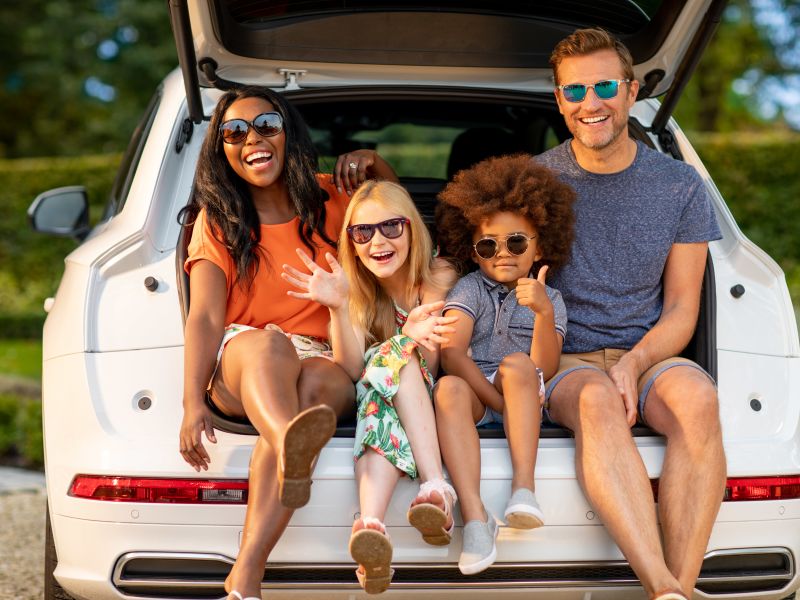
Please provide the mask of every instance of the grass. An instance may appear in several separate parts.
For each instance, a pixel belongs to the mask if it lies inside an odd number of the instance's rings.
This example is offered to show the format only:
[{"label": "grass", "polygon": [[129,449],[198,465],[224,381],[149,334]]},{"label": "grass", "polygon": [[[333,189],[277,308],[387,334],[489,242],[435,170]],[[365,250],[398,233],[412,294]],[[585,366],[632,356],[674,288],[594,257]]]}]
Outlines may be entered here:
[{"label": "grass", "polygon": [[0,375],[10,375],[39,381],[41,377],[42,349],[41,341],[37,340],[0,339]]},{"label": "grass", "polygon": [[18,382],[26,380],[37,384],[41,378],[42,345],[40,340],[0,339],[0,463],[27,468],[41,468],[43,464],[43,450],[41,416],[41,403],[37,393],[25,390],[28,386],[20,386]]}]

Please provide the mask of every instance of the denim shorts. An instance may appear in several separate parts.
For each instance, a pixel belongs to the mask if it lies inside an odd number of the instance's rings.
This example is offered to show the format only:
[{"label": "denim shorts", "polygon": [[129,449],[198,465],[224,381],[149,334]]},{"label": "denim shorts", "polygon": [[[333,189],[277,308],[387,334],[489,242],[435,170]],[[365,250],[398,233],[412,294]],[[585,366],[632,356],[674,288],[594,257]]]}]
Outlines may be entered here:
[{"label": "denim shorts", "polygon": [[[485,411],[480,420],[476,423],[476,427],[487,425],[492,423],[503,424],[503,414],[487,406],[486,405]],[[543,370],[536,368],[539,380],[539,390],[540,394],[544,394],[545,392],[543,376]],[[498,371],[496,370],[486,377],[488,381],[493,384]]]},{"label": "denim shorts", "polygon": [[[586,353],[562,354],[557,372],[546,384],[545,407],[545,415],[549,422],[553,422],[548,411],[550,397],[553,390],[563,378],[573,372],[583,369],[593,369],[606,372],[617,363],[628,350],[609,348]],[[644,417],[644,409],[647,396],[653,384],[658,377],[672,367],[683,366],[695,368],[703,373],[716,385],[712,377],[698,364],[688,359],[681,357],[671,357],[657,363],[649,368],[639,377],[637,385],[638,395],[638,416],[641,422],[646,424]]]}]

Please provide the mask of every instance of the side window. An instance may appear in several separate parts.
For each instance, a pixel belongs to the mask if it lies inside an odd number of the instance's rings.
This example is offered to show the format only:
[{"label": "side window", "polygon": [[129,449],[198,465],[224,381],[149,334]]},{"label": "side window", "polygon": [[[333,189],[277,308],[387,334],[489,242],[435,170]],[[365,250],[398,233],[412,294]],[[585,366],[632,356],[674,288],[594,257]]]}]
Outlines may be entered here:
[{"label": "side window", "polygon": [[105,208],[101,222],[109,219],[120,213],[123,208],[149,132],[152,126],[162,95],[162,88],[159,86],[149,103],[141,120],[134,131],[123,157],[113,184],[108,202]]}]

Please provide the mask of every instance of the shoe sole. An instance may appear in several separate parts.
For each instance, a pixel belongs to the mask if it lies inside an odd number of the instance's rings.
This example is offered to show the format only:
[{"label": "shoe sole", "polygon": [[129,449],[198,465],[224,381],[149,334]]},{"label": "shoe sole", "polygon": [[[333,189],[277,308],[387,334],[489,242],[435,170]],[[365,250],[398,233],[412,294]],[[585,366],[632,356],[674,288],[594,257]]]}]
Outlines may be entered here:
[{"label": "shoe sole", "polygon": [[321,450],[334,434],[336,427],[336,416],[333,410],[327,406],[321,405],[310,408],[296,416],[287,427],[283,444],[283,472],[279,476],[280,487],[279,496],[281,503],[287,508],[299,508],[305,505],[310,498],[311,474],[314,461]]},{"label": "shoe sole", "polygon": [[352,534],[349,545],[349,549],[352,559],[364,568],[364,572],[359,581],[367,594],[376,594],[384,592],[390,586],[392,575],[391,563],[393,552],[392,545],[386,535],[378,531],[370,529],[362,529]]},{"label": "shoe sole", "polygon": [[544,526],[543,514],[535,512],[529,505],[515,505],[508,508],[504,515],[507,525],[512,528],[530,530]]},{"label": "shoe sole", "polygon": [[441,509],[433,504],[423,503],[415,506],[409,509],[407,516],[409,523],[420,532],[424,541],[430,545],[441,546],[448,545],[451,541],[451,536],[447,531],[445,527],[448,518],[446,513]]}]

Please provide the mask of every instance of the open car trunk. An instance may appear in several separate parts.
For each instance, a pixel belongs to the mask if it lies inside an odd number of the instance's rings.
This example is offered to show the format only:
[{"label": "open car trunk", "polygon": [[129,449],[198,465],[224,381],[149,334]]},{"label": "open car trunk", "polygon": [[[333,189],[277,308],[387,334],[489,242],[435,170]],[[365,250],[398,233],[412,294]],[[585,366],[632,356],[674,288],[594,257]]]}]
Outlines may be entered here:
[{"label": "open car trunk", "polygon": [[[438,194],[456,172],[489,157],[521,152],[536,155],[566,139],[569,134],[551,96],[511,92],[418,88],[366,87],[295,91],[286,95],[304,116],[321,157],[320,171],[331,171],[338,154],[360,148],[374,148],[392,164],[436,240],[434,214]],[[694,337],[683,354],[697,362],[716,378],[715,300],[713,266],[709,255],[704,282],[700,316]],[[183,227],[176,256],[183,315],[185,320],[189,303],[188,279],[183,268],[191,228]],[[215,414],[215,427],[227,431],[256,435],[256,431],[249,422],[224,416],[209,402]],[[653,147],[653,139],[633,117],[628,125],[632,136]],[[560,427],[544,424],[541,437],[568,437],[572,433]],[[481,437],[504,437],[502,426],[490,426],[479,428]],[[353,437],[355,422],[341,423],[336,436]],[[648,427],[636,426],[633,435],[642,436],[655,435]]]}]

